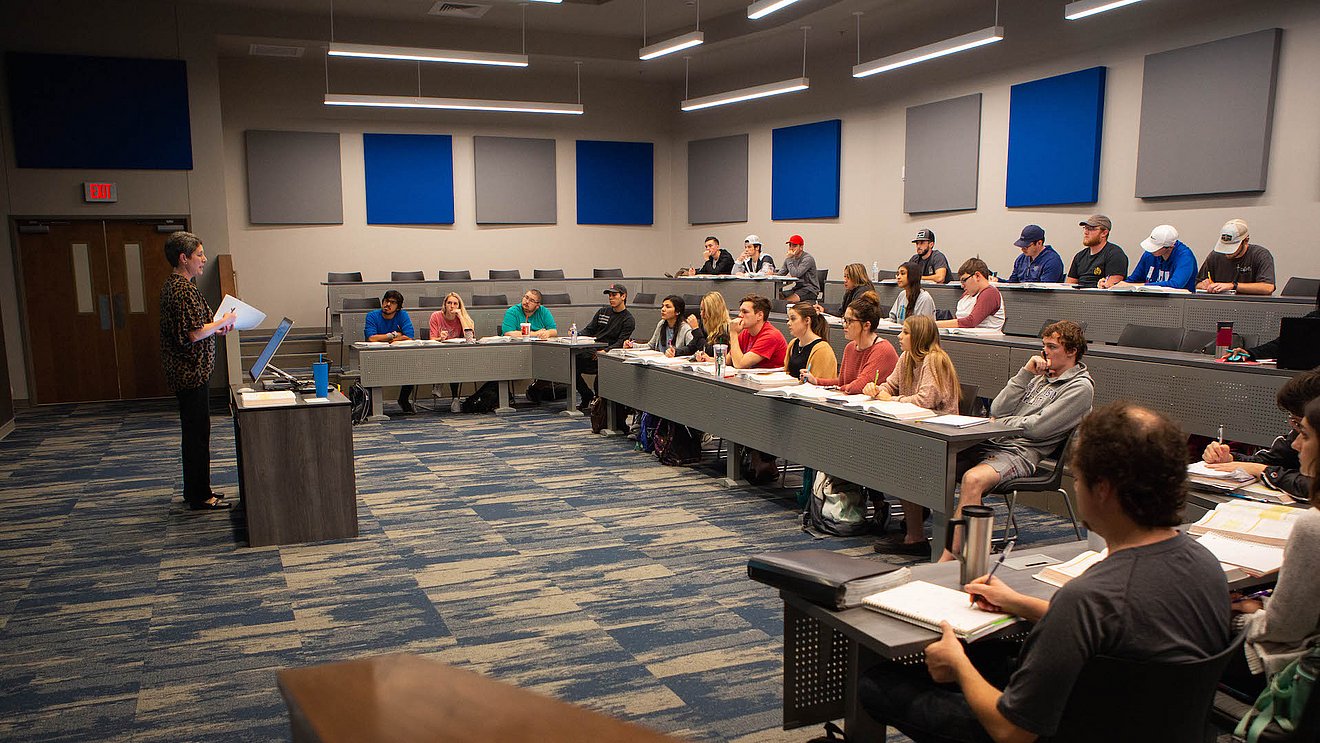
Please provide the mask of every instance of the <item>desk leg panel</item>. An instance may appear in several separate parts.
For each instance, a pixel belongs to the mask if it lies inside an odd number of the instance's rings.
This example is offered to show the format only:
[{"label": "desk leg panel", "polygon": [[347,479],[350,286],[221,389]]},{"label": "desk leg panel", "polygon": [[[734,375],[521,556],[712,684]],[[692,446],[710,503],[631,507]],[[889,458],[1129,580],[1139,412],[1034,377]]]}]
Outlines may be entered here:
[{"label": "desk leg panel", "polygon": [[786,603],[784,607],[784,683],[783,726],[786,730],[845,717],[845,688],[848,676],[848,666],[852,643],[844,634],[833,629]]}]

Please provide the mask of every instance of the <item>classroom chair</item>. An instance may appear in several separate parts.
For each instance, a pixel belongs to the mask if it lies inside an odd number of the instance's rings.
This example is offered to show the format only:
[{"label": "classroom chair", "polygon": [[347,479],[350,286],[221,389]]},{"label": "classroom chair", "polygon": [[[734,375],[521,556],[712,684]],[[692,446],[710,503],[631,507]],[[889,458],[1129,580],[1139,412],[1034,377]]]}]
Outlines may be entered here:
[{"label": "classroom chair", "polygon": [[473,294],[471,304],[473,307],[484,306],[504,306],[508,305],[507,295],[503,294],[489,295],[481,295]]},{"label": "classroom chair", "polygon": [[1182,328],[1175,327],[1150,326],[1128,323],[1121,332],[1118,341],[1118,345],[1143,348],[1174,351],[1178,350],[1182,342],[1184,332]]},{"label": "classroom chair", "polygon": [[361,272],[328,272],[326,283],[332,284],[347,283],[360,283],[364,280]]},{"label": "classroom chair", "polygon": [[651,305],[655,304],[656,294],[654,293],[637,293],[630,304],[647,305]]},{"label": "classroom chair", "polygon": [[1294,276],[1289,279],[1281,292],[1281,296],[1288,297],[1314,297],[1320,294],[1320,278],[1314,278],[1298,277]]},{"label": "classroom chair", "polygon": [[[690,310],[694,310],[699,316],[701,301],[704,295],[694,294],[683,294],[682,297],[686,307]],[[654,295],[652,295],[652,300],[654,303]]]},{"label": "classroom chair", "polygon": [[622,268],[593,268],[593,278],[623,278],[624,274]]},{"label": "classroom chair", "polygon": [[465,280],[471,280],[471,275],[469,270],[460,270],[454,271],[438,270],[438,280],[442,281]]},{"label": "classroom chair", "polygon": [[983,412],[983,406],[978,398],[979,386],[965,383],[960,383],[960,390],[959,414],[967,416],[980,416]]},{"label": "classroom chair", "polygon": [[424,271],[391,271],[391,282],[425,281]]},{"label": "classroom chair", "polygon": [[521,279],[520,271],[518,269],[502,270],[491,269],[488,273],[490,279]]},{"label": "classroom chair", "polygon": [[542,293],[542,305],[549,306],[568,305],[572,304],[572,299],[570,293]]},{"label": "classroom chair", "polygon": [[815,301],[822,304],[824,303],[826,294],[826,283],[828,279],[829,269],[818,269],[819,282],[820,286],[820,293],[818,297]]},{"label": "classroom chair", "polygon": [[1007,514],[1002,542],[1017,537],[1018,529],[1014,511],[1018,492],[1058,492],[1063,498],[1076,538],[1081,539],[1081,534],[1072,502],[1062,484],[1068,448],[1075,433],[1074,429],[1047,459],[1042,460],[1033,475],[1002,482],[986,494],[1003,496],[1007,507]]},{"label": "classroom chair", "polygon": [[418,298],[418,304],[419,308],[441,308],[443,307],[446,296],[423,296]]},{"label": "classroom chair", "polygon": [[380,309],[381,305],[381,301],[379,297],[346,297],[342,299],[342,309],[347,310],[369,310]]},{"label": "classroom chair", "polygon": [[534,279],[564,279],[565,277],[564,269],[534,269],[533,276]]}]

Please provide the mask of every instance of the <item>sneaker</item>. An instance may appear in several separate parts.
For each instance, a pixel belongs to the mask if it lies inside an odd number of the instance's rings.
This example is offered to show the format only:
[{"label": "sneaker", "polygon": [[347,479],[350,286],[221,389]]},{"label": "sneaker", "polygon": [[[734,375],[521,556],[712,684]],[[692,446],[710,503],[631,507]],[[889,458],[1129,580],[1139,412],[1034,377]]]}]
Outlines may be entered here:
[{"label": "sneaker", "polygon": [[451,402],[450,409],[451,413],[460,413],[462,410],[462,401],[457,398],[453,398]]},{"label": "sneaker", "polygon": [[414,406],[410,400],[399,400],[399,405],[403,414],[408,415],[414,414],[416,412]]},{"label": "sneaker", "polygon": [[929,557],[931,553],[930,543],[927,539],[919,542],[909,543],[900,538],[895,539],[883,539],[876,542],[873,546],[873,552],[884,554],[905,555]]}]

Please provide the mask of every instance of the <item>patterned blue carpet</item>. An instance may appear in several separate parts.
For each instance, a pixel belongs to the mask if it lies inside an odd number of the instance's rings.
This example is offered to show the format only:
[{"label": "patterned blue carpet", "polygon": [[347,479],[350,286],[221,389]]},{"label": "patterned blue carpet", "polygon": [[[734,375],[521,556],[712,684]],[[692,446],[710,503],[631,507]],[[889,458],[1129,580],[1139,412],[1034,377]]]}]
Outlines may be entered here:
[{"label": "patterned blue carpet", "polygon": [[[684,737],[701,740],[802,741],[820,730],[780,731],[782,625],[776,592],[745,578],[746,558],[761,551],[825,545],[848,554],[870,554],[870,538],[816,540],[799,529],[793,489],[723,488],[712,458],[699,468],[666,468],[624,439],[592,436],[586,422],[532,407],[507,416],[427,414],[354,429],[361,537],[352,541],[251,549],[227,515],[188,512],[182,508],[176,411],[171,403],[58,406],[19,411],[18,430],[0,443],[0,739],[18,741],[120,741],[287,740],[290,730],[274,676],[279,669],[389,652],[417,653]],[[213,485],[236,498],[232,427],[228,418],[213,417]],[[1023,532],[1038,544],[1072,537],[1065,521],[1024,509]]]}]

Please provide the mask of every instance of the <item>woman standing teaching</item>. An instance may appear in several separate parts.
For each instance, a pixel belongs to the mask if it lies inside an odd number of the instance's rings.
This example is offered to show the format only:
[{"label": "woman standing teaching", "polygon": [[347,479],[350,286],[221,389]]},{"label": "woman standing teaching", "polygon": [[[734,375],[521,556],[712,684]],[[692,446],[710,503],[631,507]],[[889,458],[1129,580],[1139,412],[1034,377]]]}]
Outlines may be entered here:
[{"label": "woman standing teaching", "polygon": [[181,231],[170,234],[164,248],[165,256],[173,268],[160,293],[160,331],[161,353],[166,382],[178,401],[182,436],[183,498],[191,510],[220,510],[229,508],[222,495],[211,490],[209,478],[209,436],[210,432],[208,384],[215,362],[215,334],[223,335],[233,328],[236,317],[232,311],[213,321],[211,309],[193,281],[203,273],[207,261],[201,240],[192,233]]}]

